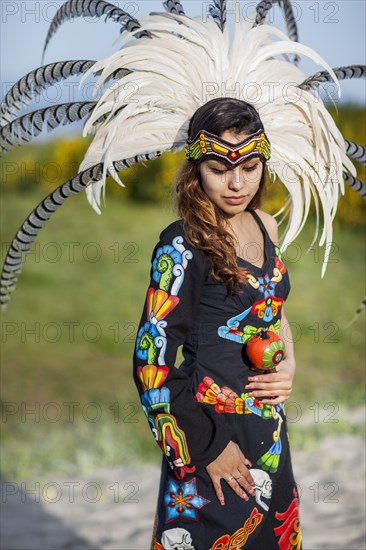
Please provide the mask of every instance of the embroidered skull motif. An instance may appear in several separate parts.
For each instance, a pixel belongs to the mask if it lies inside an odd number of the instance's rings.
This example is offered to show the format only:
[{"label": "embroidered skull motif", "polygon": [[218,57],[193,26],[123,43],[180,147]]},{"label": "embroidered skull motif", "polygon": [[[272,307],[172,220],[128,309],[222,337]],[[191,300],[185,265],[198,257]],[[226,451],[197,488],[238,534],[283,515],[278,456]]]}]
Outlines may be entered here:
[{"label": "embroidered skull motif", "polygon": [[192,539],[190,533],[186,530],[182,528],[175,528],[164,531],[162,535],[161,542],[164,550],[195,550],[192,544]]},{"label": "embroidered skull motif", "polygon": [[272,481],[268,473],[260,469],[249,469],[249,473],[250,472],[256,484],[254,488],[255,492],[255,497],[257,504],[263,508],[264,510],[268,511],[268,505],[262,501],[262,498],[270,499],[272,491]]}]

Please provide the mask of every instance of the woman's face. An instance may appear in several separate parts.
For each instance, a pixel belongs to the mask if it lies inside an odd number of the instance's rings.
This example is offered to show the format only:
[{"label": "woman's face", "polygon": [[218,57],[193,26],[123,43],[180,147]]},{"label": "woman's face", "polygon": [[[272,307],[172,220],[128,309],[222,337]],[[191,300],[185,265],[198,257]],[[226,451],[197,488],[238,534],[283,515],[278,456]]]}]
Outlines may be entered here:
[{"label": "woman's face", "polygon": [[[224,212],[231,218],[245,210],[257,192],[261,180],[263,169],[263,165],[259,158],[255,157],[241,163],[235,167],[230,167],[222,161],[213,159],[207,159],[200,163],[199,167],[203,189],[212,202],[216,204]],[[234,134],[230,131],[225,131],[220,137],[230,143],[236,144],[244,140],[248,136],[245,134]]]}]

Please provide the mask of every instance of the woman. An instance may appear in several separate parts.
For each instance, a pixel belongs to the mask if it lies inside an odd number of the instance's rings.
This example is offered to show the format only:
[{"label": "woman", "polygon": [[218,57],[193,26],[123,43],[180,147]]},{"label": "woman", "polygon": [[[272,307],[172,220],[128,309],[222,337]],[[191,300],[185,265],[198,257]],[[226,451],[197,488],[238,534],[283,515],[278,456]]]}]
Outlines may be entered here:
[{"label": "woman", "polygon": [[[217,98],[200,107],[190,121],[187,146],[187,160],[179,174],[176,189],[179,219],[164,229],[152,254],[151,278],[137,335],[134,356],[134,378],[141,397],[142,405],[155,438],[164,453],[157,512],[152,543],[152,549],[250,549],[301,548],[297,492],[292,470],[283,402],[290,396],[295,369],[295,362],[290,330],[283,305],[290,291],[289,277],[278,250],[277,225],[273,217],[258,209],[263,194],[270,147],[257,111],[244,101],[230,98]],[[246,353],[247,343],[262,327],[278,333],[286,345],[286,354],[274,373],[258,374]],[[183,343],[184,361],[179,369],[174,367],[177,349]]]},{"label": "woman", "polygon": [[[163,152],[179,150],[187,138],[187,121],[192,118],[189,130],[188,163],[183,167],[177,189],[179,220],[163,230],[153,253],[152,277],[136,343],[135,377],[150,426],[164,454],[155,548],[299,548],[298,502],[291,469],[283,404],[290,393],[294,369],[293,351],[283,305],[290,289],[287,270],[280,258],[275,221],[259,209],[269,149],[258,115],[248,105],[223,99],[195,111],[211,97],[225,94],[225,89],[255,104],[275,147],[268,168],[277,175],[288,191],[289,220],[283,246],[291,244],[304,226],[313,197],[318,221],[323,213],[323,228],[318,242],[325,247],[322,277],[332,250],[332,224],[345,182],[363,195],[365,189],[349,156],[363,163],[364,147],[344,139],[316,91],[319,85],[333,81],[340,95],[339,80],[364,76],[366,67],[359,65],[331,68],[314,50],[298,42],[297,27],[290,0],[281,2],[289,37],[265,21],[275,2],[263,0],[240,21],[240,14],[234,9],[234,37],[227,30],[226,0],[218,0],[206,7],[202,19],[188,17],[180,0],[163,1],[164,11],[137,18],[109,2],[90,0],[67,0],[53,17],[44,49],[62,23],[75,17],[104,17],[120,25],[119,51],[101,60],[65,60],[40,67],[24,76],[7,92],[0,106],[3,121],[0,148],[7,152],[13,145],[37,137],[46,121],[48,130],[86,118],[83,135],[95,135],[77,174],[48,194],[29,215],[15,234],[5,258],[0,283],[0,307],[5,308],[16,286],[22,264],[40,230],[67,198],[84,190],[95,212],[101,213],[107,174],[123,185],[117,173],[137,163],[155,159]],[[99,77],[95,90],[98,100],[57,104],[18,116],[19,112],[48,87],[78,75]],[[261,328],[269,327],[285,339],[287,355],[274,374],[254,376],[246,351],[249,338]],[[317,72],[310,77],[298,68],[299,56],[317,63]],[[176,349],[184,343],[184,364],[175,370]]]}]

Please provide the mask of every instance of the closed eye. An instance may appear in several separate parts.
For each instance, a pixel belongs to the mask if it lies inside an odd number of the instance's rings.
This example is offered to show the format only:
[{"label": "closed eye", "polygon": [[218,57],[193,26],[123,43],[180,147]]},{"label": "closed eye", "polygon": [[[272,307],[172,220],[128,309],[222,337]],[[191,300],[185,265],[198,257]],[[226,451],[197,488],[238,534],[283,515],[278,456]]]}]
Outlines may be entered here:
[{"label": "closed eye", "polygon": [[[211,167],[209,167],[210,171],[215,174],[220,174],[222,175],[231,170],[229,169],[222,169]],[[258,166],[258,164],[254,164],[254,165],[248,167],[248,166],[243,165],[243,171],[247,172],[251,172],[255,170]]]}]

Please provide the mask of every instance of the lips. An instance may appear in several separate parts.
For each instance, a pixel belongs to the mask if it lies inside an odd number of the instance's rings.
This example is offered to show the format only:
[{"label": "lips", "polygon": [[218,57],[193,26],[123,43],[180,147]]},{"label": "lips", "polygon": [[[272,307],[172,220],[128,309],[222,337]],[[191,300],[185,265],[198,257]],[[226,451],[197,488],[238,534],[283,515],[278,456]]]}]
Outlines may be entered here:
[{"label": "lips", "polygon": [[224,197],[224,200],[229,203],[232,204],[240,204],[244,202],[245,201],[245,197],[243,196],[237,196],[233,197]]}]

